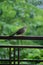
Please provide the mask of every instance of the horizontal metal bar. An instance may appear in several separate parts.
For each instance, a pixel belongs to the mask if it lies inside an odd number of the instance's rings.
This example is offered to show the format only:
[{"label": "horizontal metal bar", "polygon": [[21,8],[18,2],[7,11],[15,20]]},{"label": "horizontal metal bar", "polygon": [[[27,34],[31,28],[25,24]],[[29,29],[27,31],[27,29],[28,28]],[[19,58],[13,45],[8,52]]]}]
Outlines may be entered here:
[{"label": "horizontal metal bar", "polygon": [[[0,59],[0,61],[11,61],[8,59]],[[15,60],[10,60],[13,61]]]},{"label": "horizontal metal bar", "polygon": [[1,44],[0,48],[36,48],[43,49],[43,45],[14,45],[16,46],[12,45],[8,46],[2,46]]},{"label": "horizontal metal bar", "polygon": [[[43,60],[19,60],[21,62],[43,62]],[[18,60],[14,60],[17,61],[18,61]]]},{"label": "horizontal metal bar", "polygon": [[13,39],[16,40],[14,39],[19,40],[43,40],[43,36],[0,36],[0,39],[5,39],[9,40]]},{"label": "horizontal metal bar", "polygon": [[[21,63],[22,62],[43,62],[43,60],[39,60],[35,59],[37,60],[19,60]],[[6,60],[0,60],[1,61],[10,61],[5,59]],[[19,61],[18,60],[16,60],[15,61],[16,62],[17,61]],[[11,61],[13,61],[14,61],[15,60],[12,60]]]}]

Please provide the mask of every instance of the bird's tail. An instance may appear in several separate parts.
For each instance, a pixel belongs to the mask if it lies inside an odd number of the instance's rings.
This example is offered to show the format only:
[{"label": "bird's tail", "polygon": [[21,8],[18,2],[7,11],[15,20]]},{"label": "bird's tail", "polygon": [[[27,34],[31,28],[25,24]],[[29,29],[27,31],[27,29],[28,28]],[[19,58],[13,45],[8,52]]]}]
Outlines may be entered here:
[{"label": "bird's tail", "polygon": [[13,36],[16,35],[16,31],[15,33],[13,33],[9,36]]}]

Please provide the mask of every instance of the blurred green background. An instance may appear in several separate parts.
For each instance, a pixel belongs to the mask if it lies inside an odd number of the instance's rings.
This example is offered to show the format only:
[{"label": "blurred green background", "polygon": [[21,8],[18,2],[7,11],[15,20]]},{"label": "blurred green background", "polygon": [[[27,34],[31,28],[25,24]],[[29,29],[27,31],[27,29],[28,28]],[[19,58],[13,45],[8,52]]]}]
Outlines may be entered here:
[{"label": "blurred green background", "polygon": [[[6,36],[10,35],[15,32],[21,28],[26,25],[27,27],[27,29],[25,33],[24,34],[24,35],[31,36],[43,36],[43,0],[0,0],[0,36],[3,35],[1,36]],[[23,59],[43,59],[43,50],[37,49],[28,49],[30,50],[27,49],[23,49],[21,50],[21,54],[20,58]],[[0,45],[43,45],[43,40],[0,40]],[[6,52],[6,50],[10,51],[7,49],[0,49],[0,60],[1,58],[7,58],[8,56],[8,52]],[[36,65],[41,64],[43,64],[43,62],[37,63],[36,61],[35,63]],[[25,63],[22,62],[21,63],[25,64],[24,63],[27,64],[26,63],[29,64],[27,62],[23,62]],[[6,57],[4,55],[4,53],[6,53]]]}]

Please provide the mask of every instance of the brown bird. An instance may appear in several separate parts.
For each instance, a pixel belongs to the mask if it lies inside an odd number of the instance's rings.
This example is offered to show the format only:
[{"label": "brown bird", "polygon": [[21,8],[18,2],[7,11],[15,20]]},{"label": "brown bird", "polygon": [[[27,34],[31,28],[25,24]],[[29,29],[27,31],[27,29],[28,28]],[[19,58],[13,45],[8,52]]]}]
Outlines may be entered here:
[{"label": "brown bird", "polygon": [[26,30],[26,26],[20,29],[16,32],[9,36],[11,36],[23,34]]}]

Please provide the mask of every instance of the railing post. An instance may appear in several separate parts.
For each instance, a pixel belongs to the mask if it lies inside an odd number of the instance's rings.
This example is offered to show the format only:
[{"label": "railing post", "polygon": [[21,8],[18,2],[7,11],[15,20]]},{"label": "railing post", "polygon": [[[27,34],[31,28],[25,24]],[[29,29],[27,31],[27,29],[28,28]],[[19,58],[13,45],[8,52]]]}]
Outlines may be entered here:
[{"label": "railing post", "polygon": [[18,65],[21,65],[19,63],[21,62],[19,61],[20,59],[20,54],[19,56],[20,52],[20,48],[18,48],[18,61]]},{"label": "railing post", "polygon": [[11,47],[9,47],[9,60],[10,60],[9,64],[11,65]]},{"label": "railing post", "polygon": [[16,65],[15,63],[16,53],[15,55],[16,51],[16,49],[15,47],[13,51],[14,53],[14,65]]}]

